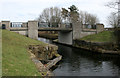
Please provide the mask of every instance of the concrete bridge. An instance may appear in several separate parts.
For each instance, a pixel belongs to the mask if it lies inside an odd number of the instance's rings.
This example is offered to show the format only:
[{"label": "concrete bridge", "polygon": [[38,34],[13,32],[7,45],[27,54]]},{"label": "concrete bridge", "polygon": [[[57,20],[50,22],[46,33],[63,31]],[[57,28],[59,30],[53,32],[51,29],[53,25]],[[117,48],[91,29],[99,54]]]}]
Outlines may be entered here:
[{"label": "concrete bridge", "polygon": [[104,30],[104,25],[102,24],[98,24],[96,25],[96,29],[88,29],[84,28],[84,26],[79,22],[72,23],[72,28],[66,27],[63,25],[59,26],[61,27],[56,28],[52,28],[44,27],[46,28],[40,27],[39,26],[39,25],[37,21],[33,21],[23,22],[25,23],[21,22],[22,23],[18,22],[19,23],[15,22],[5,21],[1,21],[0,24],[2,25],[0,25],[2,29],[6,29],[11,31],[14,32],[24,35],[26,35],[31,38],[34,39],[38,39],[38,31],[58,31],[58,42],[61,43],[71,45],[73,44],[73,40],[78,39],[91,34],[96,34]]}]

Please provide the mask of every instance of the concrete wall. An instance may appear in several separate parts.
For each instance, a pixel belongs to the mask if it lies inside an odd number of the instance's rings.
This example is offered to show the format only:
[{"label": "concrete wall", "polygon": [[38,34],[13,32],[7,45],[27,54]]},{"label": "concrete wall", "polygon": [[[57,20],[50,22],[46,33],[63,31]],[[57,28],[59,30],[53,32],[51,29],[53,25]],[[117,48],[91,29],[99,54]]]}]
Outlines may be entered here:
[{"label": "concrete wall", "polygon": [[32,38],[33,39],[38,39],[38,22],[36,21],[28,21],[28,37]]},{"label": "concrete wall", "polygon": [[28,31],[11,31],[14,32],[18,33],[22,35],[28,36]]},{"label": "concrete wall", "polygon": [[73,35],[72,31],[70,32],[62,32],[62,31],[58,33],[58,42],[61,43],[65,44],[72,45],[73,41],[72,43],[73,39],[73,37],[72,39]]},{"label": "concrete wall", "polygon": [[10,21],[2,21],[1,23],[1,27],[3,23],[4,24],[6,25],[6,29],[9,30],[10,30]]},{"label": "concrete wall", "polygon": [[94,31],[82,31],[80,35],[81,35],[81,38],[89,35],[96,34],[96,32]]}]

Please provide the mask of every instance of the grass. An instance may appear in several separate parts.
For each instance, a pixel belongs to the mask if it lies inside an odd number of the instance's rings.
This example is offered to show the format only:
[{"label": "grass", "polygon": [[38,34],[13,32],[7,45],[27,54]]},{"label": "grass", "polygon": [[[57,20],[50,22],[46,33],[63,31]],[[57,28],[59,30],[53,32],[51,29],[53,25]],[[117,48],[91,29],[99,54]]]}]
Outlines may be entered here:
[{"label": "grass", "polygon": [[80,39],[81,40],[83,40],[95,42],[111,42],[115,41],[115,38],[113,34],[113,31],[104,31],[102,32],[97,34],[91,35],[86,36]]},{"label": "grass", "polygon": [[2,31],[0,29],[0,78],[2,77]]},{"label": "grass", "polygon": [[42,46],[46,45],[45,43],[35,40],[29,38],[16,33],[5,30],[2,30],[2,75],[5,76],[40,76],[40,74],[36,68],[35,65],[30,58],[30,54],[29,54],[27,49],[28,47],[28,45],[38,45],[38,44]]}]

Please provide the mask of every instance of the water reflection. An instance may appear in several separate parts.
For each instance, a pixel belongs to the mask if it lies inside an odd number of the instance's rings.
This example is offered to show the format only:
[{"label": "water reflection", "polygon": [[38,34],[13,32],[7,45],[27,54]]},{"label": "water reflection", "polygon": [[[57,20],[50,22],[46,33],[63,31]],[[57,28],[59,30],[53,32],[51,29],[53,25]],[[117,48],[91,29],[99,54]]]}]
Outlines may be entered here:
[{"label": "water reflection", "polygon": [[[61,62],[58,66],[53,72],[54,72],[56,76],[120,76],[120,61],[119,63],[120,57],[116,55],[109,55],[97,54],[86,51],[81,49],[73,48],[58,44],[56,44],[58,47],[58,53],[62,55],[63,57],[62,61]],[[48,40],[44,41],[46,40],[43,41],[50,43],[48,42],[53,43],[50,40],[46,41]]]},{"label": "water reflection", "polygon": [[40,38],[37,39],[43,42],[52,44],[52,40],[47,39],[43,38],[38,37]]}]

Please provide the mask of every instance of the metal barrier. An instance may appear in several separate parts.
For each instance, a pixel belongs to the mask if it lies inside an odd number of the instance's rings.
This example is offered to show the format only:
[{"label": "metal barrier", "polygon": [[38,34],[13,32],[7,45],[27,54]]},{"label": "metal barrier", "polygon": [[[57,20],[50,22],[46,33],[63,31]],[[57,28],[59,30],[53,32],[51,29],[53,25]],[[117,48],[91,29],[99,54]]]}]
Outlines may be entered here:
[{"label": "metal barrier", "polygon": [[27,23],[25,22],[12,22],[11,25],[11,27],[27,27]]}]

